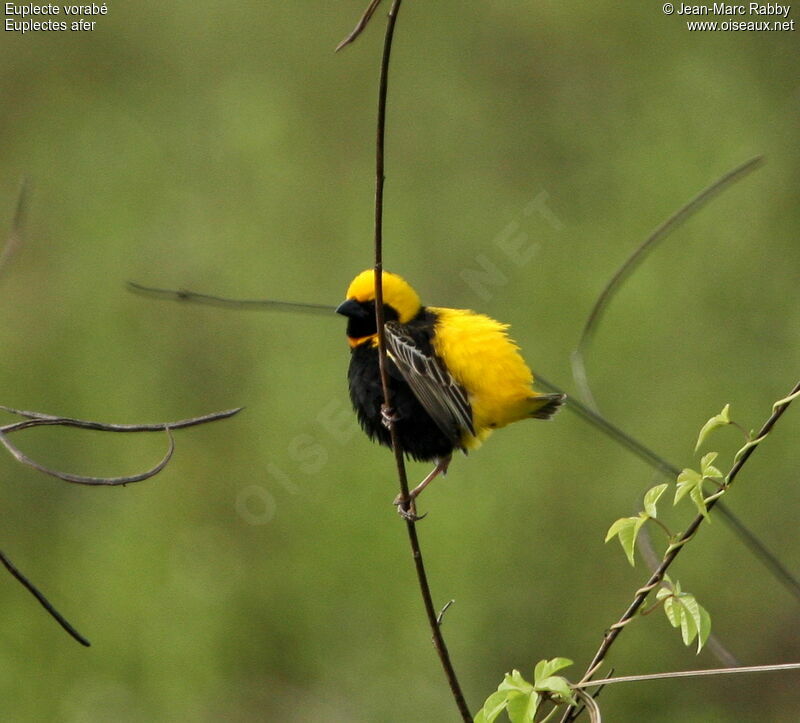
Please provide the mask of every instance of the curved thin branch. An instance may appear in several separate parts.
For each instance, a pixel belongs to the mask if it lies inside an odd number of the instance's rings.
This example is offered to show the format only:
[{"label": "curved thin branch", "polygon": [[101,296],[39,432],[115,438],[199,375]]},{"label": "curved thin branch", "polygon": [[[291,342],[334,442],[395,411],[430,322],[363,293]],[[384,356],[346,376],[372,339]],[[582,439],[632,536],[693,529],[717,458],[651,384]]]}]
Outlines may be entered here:
[{"label": "curved thin branch", "polygon": [[53,606],[47,599],[16,567],[4,553],[0,550],[0,562],[18,582],[34,596],[39,603],[52,618],[72,637],[83,646],[90,647],[91,643],[72,626]]},{"label": "curved thin branch", "polygon": [[800,669],[800,663],[789,663],[785,664],[758,665],[754,666],[739,666],[715,669],[704,669],[685,671],[677,671],[662,673],[612,677],[588,681],[572,686],[577,689],[598,686],[604,686],[610,684],[662,680],[680,678],[688,678],[729,675],[748,674],[767,672],[796,671]]},{"label": "curved thin branch", "polygon": [[653,248],[670,233],[698,211],[707,203],[724,190],[763,164],[763,156],[757,156],[740,165],[712,183],[656,228],[625,261],[618,269],[606,285],[596,301],[589,315],[576,348],[572,354],[573,376],[584,398],[594,406],[593,399],[586,372],[584,354],[608,304],[620,285]]},{"label": "curved thin branch", "polygon": [[[95,486],[119,486],[146,480],[158,474],[170,461],[174,452],[175,446],[172,430],[189,427],[231,417],[243,409],[237,408],[173,422],[152,424],[126,425],[101,423],[93,421],[62,417],[35,412],[18,410],[0,404],[0,410],[19,416],[25,417],[25,421],[0,426],[0,441],[17,461],[43,473],[71,483]],[[166,432],[168,437],[168,448],[166,454],[154,467],[137,474],[118,477],[94,477],[77,475],[49,468],[30,458],[8,439],[8,434],[40,426],[62,426],[116,433]]]},{"label": "curved thin branch", "polygon": [[575,693],[585,708],[590,717],[591,723],[602,723],[602,718],[599,706],[594,697],[581,688],[575,686]]},{"label": "curved thin branch", "polygon": [[107,432],[125,433],[134,432],[154,432],[179,429],[195,426],[231,417],[242,411],[244,407],[230,409],[172,422],[148,424],[113,424],[52,415],[36,412],[15,409],[4,405],[0,405],[0,410],[19,416],[26,417],[29,421],[0,426],[0,432],[5,434],[36,426],[48,425],[67,426]]},{"label": "curved thin branch", "polygon": [[[0,426],[0,441],[17,461],[41,472],[67,482],[86,485],[118,486],[145,480],[156,475],[169,463],[175,448],[172,431],[231,417],[239,412],[242,408],[231,409],[174,422],[138,425],[119,425],[62,417],[29,411],[20,410],[0,405],[0,410],[25,418],[24,421]],[[165,432],[168,437],[168,451],[157,465],[141,473],[124,477],[91,477],[75,475],[46,467],[27,456],[8,439],[9,434],[40,426],[64,426],[118,433],[143,432]],[[60,614],[44,596],[13,564],[0,550],[0,561],[6,568],[39,602],[67,633],[82,645],[89,646],[89,641],[83,636]]]},{"label": "curved thin branch", "polygon": [[[676,543],[670,546],[658,568],[636,593],[632,602],[616,624],[611,626],[604,636],[601,644],[580,682],[582,684],[589,682],[604,661],[611,647],[625,626],[637,613],[653,589],[659,586],[667,571],[686,544],[695,534],[706,518],[703,514],[698,514],[684,532]],[[773,411],[754,438],[760,441],[768,434],[789,406],[800,390],[800,381],[798,381],[788,396],[773,405]],[[734,463],[726,479],[726,488],[730,487],[758,445],[750,444]],[[574,720],[575,708],[569,707],[562,719],[563,723]],[[708,513],[715,506],[719,498],[714,498],[707,503],[706,509]]]},{"label": "curved thin branch", "polygon": [[144,472],[133,475],[120,477],[93,477],[76,475],[46,467],[26,455],[14,445],[10,441],[4,433],[0,432],[0,441],[17,461],[38,471],[67,482],[92,486],[120,486],[145,480],[153,477],[166,467],[172,457],[175,447],[173,435],[170,429],[166,427],[169,442],[167,452],[158,464]]},{"label": "curved thin branch", "polygon": [[282,311],[288,311],[332,314],[335,306],[329,305],[299,302],[291,302],[268,299],[235,299],[206,294],[183,289],[168,289],[146,286],[136,282],[128,281],[127,286],[130,291],[153,298],[157,298],[201,304],[220,307],[228,307],[259,310],[266,308]]},{"label": "curved thin branch", "polygon": [[372,0],[364,12],[353,30],[335,47],[335,52],[337,52],[356,40],[366,27],[375,11],[382,0]]},{"label": "curved thin branch", "polygon": [[[375,269],[376,315],[380,372],[385,411],[389,412],[391,403],[386,352],[382,281],[383,225],[383,193],[385,176],[384,156],[389,63],[395,26],[402,0],[393,0],[388,20],[381,63],[377,123],[376,161],[375,224],[374,250],[375,254]],[[389,429],[401,491],[401,507],[405,514],[407,530],[420,588],[434,643],[457,706],[464,722],[472,723],[472,717],[468,708],[446,646],[433,602],[416,529],[416,521],[409,513],[410,504],[409,489],[402,450],[394,424],[389,420]],[[391,421],[391,414],[387,414],[386,418]],[[377,8],[377,1],[372,4]]]}]

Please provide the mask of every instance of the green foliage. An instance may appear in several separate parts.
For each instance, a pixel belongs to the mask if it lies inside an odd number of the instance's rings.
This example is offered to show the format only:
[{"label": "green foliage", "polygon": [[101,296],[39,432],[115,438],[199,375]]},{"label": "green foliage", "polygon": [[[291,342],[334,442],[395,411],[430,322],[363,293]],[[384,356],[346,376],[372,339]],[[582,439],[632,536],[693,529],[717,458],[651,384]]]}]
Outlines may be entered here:
[{"label": "green foliage", "polygon": [[677,505],[684,496],[688,493],[700,513],[707,516],[706,506],[702,488],[703,480],[702,476],[699,472],[685,467],[677,477],[677,481],[674,502]]},{"label": "green foliage", "polygon": [[635,566],[635,560],[634,555],[636,539],[643,525],[650,517],[644,511],[637,516],[621,518],[617,520],[612,524],[607,533],[604,541],[607,542],[614,537],[618,537],[621,545],[631,565]]},{"label": "green foliage", "polygon": [[684,644],[688,646],[696,639],[697,643],[697,654],[701,651],[707,640],[711,630],[711,619],[707,610],[700,605],[692,594],[682,591],[678,580],[673,583],[665,575],[665,581],[668,586],[660,588],[656,595],[657,600],[663,603],[664,612],[671,625],[676,628],[680,628]]},{"label": "green foliage", "polygon": [[726,404],[720,413],[711,417],[703,426],[700,431],[695,448],[697,452],[709,434],[720,427],[731,424],[730,415],[730,404]]},{"label": "green foliage", "polygon": [[644,497],[644,505],[645,511],[649,517],[654,519],[657,518],[657,502],[663,494],[668,488],[668,484],[664,483],[653,487],[647,491]]},{"label": "green foliage", "polygon": [[[718,452],[708,452],[701,458],[700,471],[685,467],[677,477],[673,504],[677,505],[682,499],[688,496],[698,513],[708,520],[708,503],[722,495],[727,490],[724,474],[713,464],[718,456]],[[605,541],[617,537],[631,565],[635,565],[635,543],[642,528],[648,520],[657,520],[657,503],[668,488],[669,484],[663,483],[650,488],[644,496],[644,509],[636,516],[621,518],[613,523],[606,534]],[[713,430],[733,423],[730,417],[730,405],[726,404],[720,413],[711,417],[703,426],[698,437],[697,450]],[[704,488],[706,481],[716,484],[719,488],[716,492],[707,497]],[[736,454],[735,462],[749,448],[759,443],[761,439],[750,441]],[[670,535],[670,544],[676,543],[680,535]]]},{"label": "green foliage", "polygon": [[[705,644],[710,633],[711,621],[709,613],[700,605],[692,594],[682,591],[679,582],[673,582],[665,575],[664,586],[656,593],[657,605],[662,605],[668,620],[672,626],[680,629],[684,644],[689,645],[696,640],[698,654]],[[708,506],[710,501],[719,497],[727,491],[725,476],[714,464],[718,456],[718,452],[708,452],[700,459],[700,471],[685,467],[677,477],[673,504],[677,505],[685,496],[690,499],[698,513],[708,520]],[[629,562],[633,566],[636,540],[646,521],[657,521],[657,503],[670,485],[663,483],[650,488],[644,495],[644,509],[637,516],[621,518],[615,521],[608,530],[605,542],[617,536]],[[726,404],[720,413],[710,418],[701,429],[695,449],[699,448],[714,430],[733,423],[730,417],[730,405]],[[707,497],[704,488],[705,483],[715,483],[720,489]],[[761,440],[750,440],[737,454],[736,460],[750,447],[758,444]],[[682,535],[669,535],[670,544],[668,551],[681,541]]]},{"label": "green foliage", "polygon": [[497,691],[488,697],[480,711],[474,716],[474,723],[492,723],[505,710],[511,723],[527,723],[533,721],[542,702],[548,700],[557,705],[575,702],[571,687],[566,678],[554,674],[573,663],[570,659],[558,657],[550,660],[542,660],[537,663],[534,670],[533,683],[526,681],[518,669],[506,674]]},{"label": "green foliage", "polygon": [[605,542],[617,537],[631,565],[635,565],[634,553],[636,540],[645,522],[651,519],[657,519],[657,502],[668,488],[668,484],[664,483],[655,486],[648,490],[644,497],[644,511],[633,517],[620,518],[613,523],[606,534]]}]

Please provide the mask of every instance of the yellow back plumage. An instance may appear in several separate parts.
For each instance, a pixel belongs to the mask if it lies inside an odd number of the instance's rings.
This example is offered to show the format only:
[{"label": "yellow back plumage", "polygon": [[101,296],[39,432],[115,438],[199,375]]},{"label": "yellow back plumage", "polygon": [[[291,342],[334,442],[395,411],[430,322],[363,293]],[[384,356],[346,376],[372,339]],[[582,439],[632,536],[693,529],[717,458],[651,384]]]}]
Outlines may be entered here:
[{"label": "yellow back plumage", "polygon": [[532,389],[533,375],[519,352],[519,347],[505,334],[509,326],[485,315],[466,310],[429,307],[438,317],[433,343],[435,350],[457,382],[467,390],[473,410],[473,422],[478,438],[465,440],[468,446],[475,446],[494,429],[531,416],[537,407],[536,394]]}]

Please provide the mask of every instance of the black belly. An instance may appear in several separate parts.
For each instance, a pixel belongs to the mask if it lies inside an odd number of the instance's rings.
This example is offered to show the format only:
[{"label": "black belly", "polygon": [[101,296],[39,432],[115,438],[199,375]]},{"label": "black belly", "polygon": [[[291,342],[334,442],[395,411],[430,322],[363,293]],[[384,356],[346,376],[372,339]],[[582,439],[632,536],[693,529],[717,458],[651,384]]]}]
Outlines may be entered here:
[{"label": "black belly", "polygon": [[[389,383],[391,395],[391,407],[396,417],[395,426],[401,446],[406,455],[418,461],[432,461],[445,458],[453,452],[454,444],[440,429],[421,405],[391,360],[387,360],[389,365]],[[353,349],[348,373],[350,396],[361,426],[370,438],[386,446],[391,447],[390,431],[383,424],[381,409],[383,397],[379,369],[378,349],[368,342]]]}]

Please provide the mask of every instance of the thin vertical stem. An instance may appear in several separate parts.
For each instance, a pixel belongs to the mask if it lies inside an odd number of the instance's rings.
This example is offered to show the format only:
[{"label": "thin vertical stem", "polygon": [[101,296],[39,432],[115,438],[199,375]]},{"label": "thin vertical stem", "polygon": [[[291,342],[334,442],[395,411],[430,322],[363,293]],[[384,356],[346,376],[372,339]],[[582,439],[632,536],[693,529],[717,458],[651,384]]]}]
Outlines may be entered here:
[{"label": "thin vertical stem", "polygon": [[[383,260],[383,207],[385,172],[384,156],[389,63],[395,26],[402,0],[394,0],[389,13],[381,65],[379,91],[377,123],[375,213],[375,279],[376,317],[378,333],[380,371],[385,411],[390,410],[391,398],[388,380],[385,337],[382,282]],[[446,646],[433,602],[417,533],[415,520],[407,514],[406,525],[419,584],[434,643],[457,706],[464,721],[471,723],[472,719]],[[389,428],[402,496],[401,506],[404,512],[409,513],[410,502],[408,482],[402,450],[394,424],[389,420]],[[391,420],[391,415],[387,413],[386,418]]]}]

